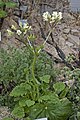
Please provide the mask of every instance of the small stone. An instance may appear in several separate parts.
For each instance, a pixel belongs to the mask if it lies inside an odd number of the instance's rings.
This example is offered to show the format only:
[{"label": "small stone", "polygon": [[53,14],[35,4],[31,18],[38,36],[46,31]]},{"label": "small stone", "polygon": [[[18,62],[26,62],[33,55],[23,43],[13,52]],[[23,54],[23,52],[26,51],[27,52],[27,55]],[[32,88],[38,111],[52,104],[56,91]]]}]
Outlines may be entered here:
[{"label": "small stone", "polygon": [[73,47],[74,46],[73,43],[72,43],[68,41],[66,41],[66,45],[70,47]]},{"label": "small stone", "polygon": [[77,29],[72,29],[71,32],[72,35],[78,36],[80,33]]},{"label": "small stone", "polygon": [[71,29],[67,28],[63,30],[63,33],[68,34],[69,34],[70,30]]},{"label": "small stone", "polygon": [[63,13],[63,18],[66,20],[75,20],[75,17],[69,13],[68,12],[64,12],[66,13]]},{"label": "small stone", "polygon": [[76,36],[69,34],[68,37],[68,41],[74,44],[75,45],[79,46],[80,40],[78,36]]},{"label": "small stone", "polygon": [[65,39],[61,36],[59,36],[59,45],[61,46],[65,46]]}]

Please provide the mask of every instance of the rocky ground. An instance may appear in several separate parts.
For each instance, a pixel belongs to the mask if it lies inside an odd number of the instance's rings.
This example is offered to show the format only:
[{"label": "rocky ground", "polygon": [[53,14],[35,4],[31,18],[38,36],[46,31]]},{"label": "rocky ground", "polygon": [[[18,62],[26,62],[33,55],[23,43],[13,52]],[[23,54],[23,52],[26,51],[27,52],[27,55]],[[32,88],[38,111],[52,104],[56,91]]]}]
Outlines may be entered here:
[{"label": "rocky ground", "polygon": [[[78,52],[80,47],[80,14],[74,14],[70,12],[69,7],[67,3],[67,0],[65,0],[65,3],[64,0],[61,1],[59,0],[57,4],[56,5],[56,8],[61,10],[62,12],[63,10],[63,18],[62,22],[58,25],[57,24],[56,30],[53,34],[55,42],[56,40],[58,44],[65,54],[66,56],[72,53],[73,54],[75,54],[75,56],[78,56]],[[15,16],[15,20],[13,19],[14,17],[14,16],[10,18],[6,18],[4,21],[4,22],[1,32],[2,30],[2,40],[0,44],[1,46],[2,47],[6,49],[7,49],[7,45],[13,46],[17,45],[15,46],[20,46],[20,43],[14,39],[14,37],[10,39],[8,39],[7,34],[5,31],[7,28],[13,24],[17,26],[16,22],[15,21],[17,19]],[[55,57],[59,58],[59,57],[56,50],[54,46],[49,44],[50,43],[46,43],[45,48],[43,48]],[[9,115],[8,108],[6,107],[0,107],[0,120],[2,120],[2,118]],[[39,33],[38,28],[36,29],[37,33]],[[55,1],[55,0],[54,1],[54,3],[56,3]]]}]

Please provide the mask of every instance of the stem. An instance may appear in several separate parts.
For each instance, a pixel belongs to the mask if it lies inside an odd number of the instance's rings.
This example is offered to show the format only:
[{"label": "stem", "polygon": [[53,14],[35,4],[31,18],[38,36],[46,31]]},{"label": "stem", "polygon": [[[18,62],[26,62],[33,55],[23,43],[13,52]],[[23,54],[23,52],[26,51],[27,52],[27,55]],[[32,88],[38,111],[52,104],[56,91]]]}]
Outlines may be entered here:
[{"label": "stem", "polygon": [[38,100],[39,96],[39,90],[36,78],[35,77],[35,72],[34,74],[35,69],[35,65],[36,63],[37,57],[36,53],[34,53],[34,57],[32,65],[32,74],[34,86],[36,89],[36,91],[35,91],[37,95],[36,97]]},{"label": "stem", "polygon": [[[52,32],[52,30],[51,30],[48,35],[46,39],[43,44],[43,47],[45,45],[49,37]],[[42,49],[40,48],[38,52],[39,54]]]},{"label": "stem", "polygon": [[36,54],[34,52],[34,57],[32,65],[32,75],[34,82],[35,83],[36,83],[35,78],[36,80],[35,76],[35,72],[34,74],[35,68],[35,66],[37,58]]}]

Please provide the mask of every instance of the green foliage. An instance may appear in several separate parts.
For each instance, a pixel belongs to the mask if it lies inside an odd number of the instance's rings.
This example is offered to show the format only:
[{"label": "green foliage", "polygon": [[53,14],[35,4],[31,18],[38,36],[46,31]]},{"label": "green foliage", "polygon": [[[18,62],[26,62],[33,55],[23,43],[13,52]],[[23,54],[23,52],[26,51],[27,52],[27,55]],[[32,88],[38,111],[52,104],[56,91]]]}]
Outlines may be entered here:
[{"label": "green foliage", "polygon": [[55,92],[58,94],[64,90],[65,88],[65,84],[62,82],[59,82],[55,83],[53,87],[54,87]]},{"label": "green foliage", "polygon": [[26,115],[24,113],[24,109],[21,107],[16,107],[12,112],[12,114],[18,118],[22,118]]},{"label": "green foliage", "polygon": [[7,118],[3,118],[3,120],[15,120],[13,118],[5,117]]},{"label": "green foliage", "polygon": [[78,68],[74,68],[74,70],[70,70],[69,68],[65,67],[62,71],[64,72],[62,73],[66,76],[64,77],[69,81],[67,82],[72,81],[72,84],[67,85],[71,88],[68,90],[67,98],[68,96],[68,99],[72,102],[73,108],[73,112],[74,110],[72,117],[71,115],[70,120],[76,120],[80,119],[79,117],[80,117],[79,115],[80,111],[80,69]]},{"label": "green foliage", "polygon": [[[20,48],[22,49],[15,48],[11,48],[9,47],[7,51],[3,49],[0,49],[0,86],[2,86],[2,89],[0,89],[0,105],[8,105],[10,107],[14,106],[15,103],[13,102],[13,98],[9,96],[10,91],[16,86],[16,88],[15,88],[17,92],[21,94],[21,90],[17,89],[18,88],[20,87],[18,85],[24,82],[27,80],[32,79],[31,69],[32,59],[33,61],[33,56],[31,52],[26,48]],[[41,53],[39,57],[38,58],[39,62],[36,62],[35,70],[35,74],[36,78],[38,78],[47,74],[50,74],[49,78],[51,75],[52,77],[52,73],[54,73],[54,71],[52,67],[52,61],[49,56],[45,53]],[[22,84],[23,86],[24,87],[20,88],[25,94],[27,94],[23,84]],[[29,86],[32,88],[34,87],[32,86],[29,85],[30,84],[32,83],[28,83],[28,88],[29,88]],[[53,77],[56,76],[56,72],[53,76]],[[43,87],[44,89],[44,84]],[[26,85],[27,86],[27,82]],[[46,90],[45,88],[44,90]],[[12,104],[11,102],[12,100]],[[46,88],[46,85],[45,86]]]},{"label": "green foliage", "polygon": [[[63,99],[59,99],[59,96],[55,93],[54,89],[53,91],[49,90],[49,86],[50,86],[48,82],[44,82],[46,81],[46,76],[48,80],[47,81],[50,79],[50,76],[45,75],[41,77],[40,77],[42,81],[42,83],[38,85],[39,91],[38,90],[39,94],[39,96],[37,99],[37,93],[35,89],[34,90],[35,85],[33,88],[27,89],[26,84],[26,83],[23,83],[15,87],[10,94],[10,95],[15,97],[14,100],[15,101],[17,101],[15,105],[14,110],[12,112],[13,115],[18,118],[29,117],[31,120],[44,117],[50,118],[48,119],[51,120],[54,118],[56,120],[67,120],[67,119],[72,113],[72,108],[71,103],[68,99],[64,97]],[[20,112],[18,114],[18,109],[24,110],[24,112],[21,112],[21,115]],[[24,88],[25,94],[24,94],[22,87],[22,86],[25,86],[25,90]],[[32,83],[32,81],[27,81],[27,84],[28,82],[31,86],[33,85],[29,83]],[[45,87],[43,90],[43,83]],[[57,82],[56,84],[58,84]],[[45,89],[47,90],[44,90]]]},{"label": "green foliage", "polygon": [[0,0],[0,10],[1,8],[0,13],[0,18],[5,18],[7,15],[7,13],[5,9],[3,11],[3,8],[12,8],[16,7],[16,3],[9,1],[10,2],[5,2],[2,0]]},{"label": "green foliage", "polygon": [[0,18],[3,18],[8,15],[7,14],[5,11],[1,10],[0,11]]},{"label": "green foliage", "polygon": [[53,100],[45,102],[44,104],[42,103],[38,103],[31,108],[30,117],[31,115],[32,120],[36,118],[41,118],[46,117],[50,120],[54,120],[52,119],[57,120],[68,120],[66,119],[70,116],[71,108],[71,104],[67,99],[60,101],[61,100],[56,101],[56,99],[54,102],[54,98]]}]

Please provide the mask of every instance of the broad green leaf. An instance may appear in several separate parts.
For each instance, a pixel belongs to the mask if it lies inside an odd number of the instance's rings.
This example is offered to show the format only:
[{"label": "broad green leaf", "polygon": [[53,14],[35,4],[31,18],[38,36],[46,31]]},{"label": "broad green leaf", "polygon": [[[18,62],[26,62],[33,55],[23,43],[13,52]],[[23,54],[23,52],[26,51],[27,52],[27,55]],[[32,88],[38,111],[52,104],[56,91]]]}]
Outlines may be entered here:
[{"label": "broad green leaf", "polygon": [[27,105],[29,107],[35,104],[35,101],[29,100],[31,99],[23,98],[19,101],[20,108],[21,107],[23,107]]},{"label": "broad green leaf", "polygon": [[50,75],[45,75],[41,77],[40,76],[40,80],[46,83],[49,83],[50,79]]},{"label": "broad green leaf", "polygon": [[29,99],[30,100],[26,100],[26,105],[29,107],[35,104],[35,101],[33,101]]},{"label": "broad green leaf", "polygon": [[30,115],[31,117],[31,119],[37,119],[46,117],[50,120],[67,120],[68,118],[72,113],[72,106],[70,102],[66,99],[65,99],[61,101],[56,103],[57,104],[47,102],[47,104],[45,101],[45,104],[41,103],[38,103],[34,105],[31,109]]},{"label": "broad green leaf", "polygon": [[7,13],[5,11],[1,10],[0,11],[0,18],[3,18],[7,16]]},{"label": "broad green leaf", "polygon": [[59,98],[58,97],[55,93],[50,93],[52,94],[45,95],[39,98],[39,100],[40,102],[45,101],[51,102],[55,104],[58,102],[59,102]]},{"label": "broad green leaf", "polygon": [[12,115],[20,119],[21,117],[22,119],[25,115],[24,110],[22,107],[15,107],[13,111],[12,110]]},{"label": "broad green leaf", "polygon": [[6,3],[6,7],[11,8],[12,8],[16,7],[16,3],[12,2],[6,2],[5,5]]},{"label": "broad green leaf", "polygon": [[21,84],[15,87],[10,94],[10,96],[12,96],[16,97],[26,95],[29,90],[30,92],[31,86],[29,84],[25,83],[21,83]]},{"label": "broad green leaf", "polygon": [[53,87],[56,93],[58,94],[62,91],[64,90],[65,86],[66,85],[62,82],[58,82],[54,84]]},{"label": "broad green leaf", "polygon": [[26,105],[26,98],[23,98],[19,100],[19,103],[20,107],[25,107]]},{"label": "broad green leaf", "polygon": [[12,118],[6,117],[1,120],[15,120]]}]

